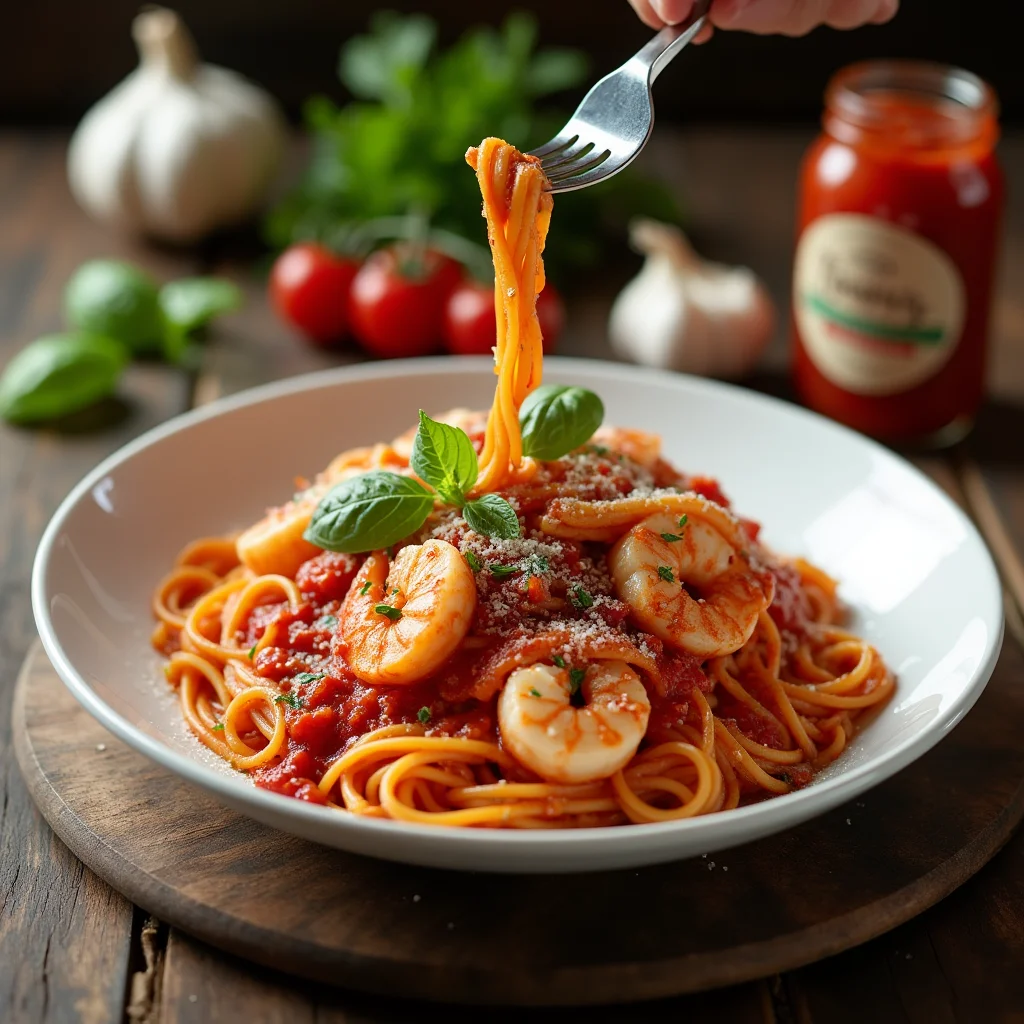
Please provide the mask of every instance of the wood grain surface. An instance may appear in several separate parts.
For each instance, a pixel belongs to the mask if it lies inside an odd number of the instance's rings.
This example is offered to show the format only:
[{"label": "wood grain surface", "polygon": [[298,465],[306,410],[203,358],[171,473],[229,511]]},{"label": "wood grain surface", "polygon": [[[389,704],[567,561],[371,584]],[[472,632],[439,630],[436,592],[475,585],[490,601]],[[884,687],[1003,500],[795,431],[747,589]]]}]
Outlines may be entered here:
[{"label": "wood grain surface", "polygon": [[[207,344],[204,367],[197,380],[157,365],[136,365],[126,379],[122,401],[104,406],[96,417],[38,433],[0,426],[0,1021],[121,1021],[131,1003],[132,1020],[200,1021],[305,1020],[373,1024],[437,1019],[435,1008],[325,987],[244,963],[165,925],[150,936],[143,927],[147,916],[76,861],[35,810],[14,762],[10,713],[15,677],[35,634],[28,602],[28,576],[37,539],[57,503],[87,470],[126,440],[189,405],[269,379],[350,360],[352,352],[326,354],[298,345],[268,312],[254,245],[228,238],[192,255],[142,248],[90,224],[72,203],[63,178],[64,137],[0,131],[0,365],[35,335],[60,327],[60,291],[67,276],[82,259],[105,255],[129,256],[163,277],[215,268],[244,283],[247,309],[218,323]],[[1024,834],[1018,833],[984,870],[926,913],[857,949],[759,983],[629,1007],[529,1014],[542,1021],[763,1021],[767,1024],[820,1024],[824,1022],[1015,1022],[1024,1018]],[[780,327],[764,365],[774,374],[751,382],[774,391],[786,367],[785,318],[789,280],[796,167],[809,133],[764,127],[659,132],[643,158],[684,193],[691,233],[707,256],[751,266],[767,281],[780,307]],[[1019,603],[1024,601],[1012,569],[1024,546],[1024,192],[1011,184],[1024,179],[1024,137],[1006,137],[1000,147],[1011,189],[992,335],[991,395],[974,435],[953,458],[936,457],[927,468],[968,491],[967,505],[985,534]],[[608,358],[605,317],[622,269],[574,297],[562,352]],[[522,1013],[487,1011],[486,1020],[522,1020]],[[480,1020],[482,1015],[445,1010],[446,1020]],[[145,972],[144,944],[155,961]],[[1024,636],[1012,609],[1009,624]]]},{"label": "wood grain surface", "polygon": [[611,1003],[668,996],[754,979],[829,956],[887,931],[940,900],[990,858],[1024,814],[1024,756],[1017,725],[1024,717],[1024,657],[1012,637],[977,708],[936,750],[862,798],[783,834],[719,854],[652,868],[577,876],[476,876],[410,867],[349,855],[276,832],[227,809],[112,738],[75,703],[37,647],[26,662],[15,698],[15,749],[34,798],[58,835],[95,872],[156,916],[224,950],[322,982],[421,999],[502,1005]]},{"label": "wood grain surface", "polygon": [[[53,1020],[110,1021],[123,1004],[132,943],[132,904],[84,868],[51,833],[33,805],[16,770],[10,746],[11,683],[35,635],[29,603],[29,576],[37,540],[54,509],[73,484],[100,460],[138,434],[188,407],[190,382],[178,371],[155,365],[137,365],[128,372],[120,399],[44,432],[3,427],[0,460],[0,688],[8,695],[0,701],[0,1021]],[[131,258],[161,274],[190,272],[194,262],[178,255],[146,251],[114,238],[79,214],[64,184],[63,138],[0,136],[0,365],[34,336],[61,329],[61,294],[65,281],[80,262],[98,254]]]}]

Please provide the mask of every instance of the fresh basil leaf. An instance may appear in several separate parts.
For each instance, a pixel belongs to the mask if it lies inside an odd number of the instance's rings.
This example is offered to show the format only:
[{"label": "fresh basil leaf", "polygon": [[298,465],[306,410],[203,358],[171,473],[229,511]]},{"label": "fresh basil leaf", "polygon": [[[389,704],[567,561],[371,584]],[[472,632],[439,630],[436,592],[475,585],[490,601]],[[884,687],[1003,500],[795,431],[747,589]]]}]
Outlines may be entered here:
[{"label": "fresh basil leaf", "polygon": [[465,502],[465,495],[476,483],[478,472],[478,457],[468,436],[462,429],[435,421],[420,410],[420,424],[414,439],[411,460],[412,469],[422,479],[435,488],[445,503],[461,507]]},{"label": "fresh basil leaf", "polygon": [[495,494],[486,494],[473,501],[467,502],[462,510],[462,515],[471,529],[483,535],[501,539],[512,539],[521,536],[521,527],[515,511],[505,499]]},{"label": "fresh basil leaf", "polygon": [[132,264],[120,260],[98,259],[84,262],[67,281],[64,293],[64,312],[67,323],[78,331],[114,339],[136,354],[151,353],[160,350],[165,327],[164,317],[159,304],[157,284],[151,276]]},{"label": "fresh basil leaf", "polygon": [[177,280],[164,285],[159,291],[159,304],[168,323],[187,334],[219,314],[236,309],[242,305],[242,293],[237,286],[226,280],[210,277],[197,277]]},{"label": "fresh basil leaf", "polygon": [[425,521],[433,506],[434,495],[414,479],[386,471],[372,471],[339,483],[320,501],[304,534],[305,539],[321,548],[338,552],[359,553],[386,548],[416,531]]},{"label": "fresh basil leaf", "polygon": [[521,407],[520,416],[524,454],[545,461],[557,459],[585,443],[595,432],[603,420],[604,408],[601,399],[594,393],[584,388],[559,385],[543,385],[527,396]]},{"label": "fresh basil leaf", "polygon": [[122,344],[106,336],[83,333],[67,333],[41,337],[23,349],[10,361],[0,380],[0,416],[13,423],[31,424],[77,412],[113,393],[129,355]]}]

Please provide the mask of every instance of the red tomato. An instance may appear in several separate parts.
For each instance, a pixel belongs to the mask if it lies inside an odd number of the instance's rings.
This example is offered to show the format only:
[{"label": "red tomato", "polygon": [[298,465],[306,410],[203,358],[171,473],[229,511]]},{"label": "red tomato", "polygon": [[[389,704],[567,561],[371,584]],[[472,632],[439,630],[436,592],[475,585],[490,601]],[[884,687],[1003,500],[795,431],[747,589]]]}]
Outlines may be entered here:
[{"label": "red tomato", "polygon": [[440,340],[442,322],[446,301],[462,275],[459,265],[442,254],[427,252],[421,274],[411,277],[402,272],[406,253],[400,246],[378,251],[369,257],[352,282],[349,311],[353,334],[370,354],[382,358],[419,356],[432,353]]},{"label": "red tomato", "polygon": [[444,313],[443,334],[446,349],[453,354],[489,354],[496,341],[496,327],[493,286],[486,286],[468,279],[457,287],[449,297]]},{"label": "red tomato", "polygon": [[[480,284],[473,281],[465,281],[451,293],[445,309],[443,332],[446,350],[454,354],[490,354],[496,338],[496,328],[493,286]],[[552,285],[548,284],[538,297],[537,312],[542,334],[545,354],[553,351],[564,326],[565,310],[561,298]]]},{"label": "red tomato", "polygon": [[543,348],[545,353],[553,353],[566,321],[566,312],[564,303],[560,295],[552,284],[548,283],[538,297],[536,309],[543,339]]},{"label": "red tomato", "polygon": [[297,243],[287,248],[276,260],[271,271],[269,286],[273,304],[282,319],[298,329],[317,345],[328,345],[344,336],[348,326],[348,300],[351,284],[359,268],[357,262],[337,256],[326,248],[314,243]]}]

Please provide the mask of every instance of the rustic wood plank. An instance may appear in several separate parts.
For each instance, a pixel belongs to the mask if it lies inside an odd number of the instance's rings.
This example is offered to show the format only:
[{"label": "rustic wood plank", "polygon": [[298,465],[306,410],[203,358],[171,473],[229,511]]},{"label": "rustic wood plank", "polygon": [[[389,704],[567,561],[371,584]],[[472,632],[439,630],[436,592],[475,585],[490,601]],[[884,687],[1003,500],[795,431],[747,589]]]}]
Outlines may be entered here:
[{"label": "rustic wood plank", "polygon": [[[46,138],[28,143],[8,137],[0,140],[0,364],[7,359],[3,349],[25,342],[40,331],[56,327],[59,289],[73,265],[90,254],[139,255],[131,247],[115,247],[101,230],[83,223],[64,192],[57,145]],[[777,143],[774,132],[745,143],[739,164],[734,133],[692,132],[677,154],[662,158],[666,175],[688,174],[697,240],[709,239],[709,254],[752,264],[784,297],[789,261],[780,257],[790,233],[792,174],[804,139]],[[57,499],[77,477],[120,440],[155,420],[152,403],[175,405],[170,399],[167,375],[151,366],[136,372],[126,389],[133,400],[124,419],[97,438],[38,438],[13,431],[0,432],[0,486],[5,496],[41,485],[33,496],[0,505],[0,688],[10,678],[31,633],[24,582],[36,535]],[[261,281],[245,274],[250,307],[223,328],[235,335],[225,353],[212,356],[206,376],[210,395],[345,359],[299,348],[265,311]],[[1020,278],[1024,255],[1018,204],[1010,219],[996,319],[993,371],[996,393],[1012,397],[1024,393],[1017,383],[1024,375],[1024,317],[1013,286]],[[12,775],[7,749],[6,701],[0,698],[0,767],[3,771],[0,824],[0,897],[24,898],[15,872],[25,837],[39,849],[44,834]],[[39,925],[38,934],[26,939],[17,928],[6,929],[0,912],[0,993],[19,991],[29,1001],[10,1004],[36,1017],[40,1002],[23,994],[39,989],[38,963],[50,922],[47,914],[22,926]],[[992,965],[1007,962],[1020,948],[992,941],[993,922],[1015,924],[1017,937],[1023,932],[1015,910],[1022,896],[1011,880],[1022,875],[1020,854],[990,897],[984,881],[1007,859],[1008,850],[977,880],[960,891],[982,889],[980,918],[971,925]],[[607,355],[603,321],[611,297],[594,297],[574,313],[563,349],[569,354]],[[1008,519],[1008,533],[1019,541],[1024,508],[1010,484],[1021,475],[1019,461],[1002,455],[1007,484],[996,488],[995,505]],[[66,952],[58,938],[51,946],[47,971],[55,993],[81,943]],[[1002,150],[1011,181],[1024,169],[1024,139],[1005,141]],[[1012,407],[992,428],[1009,440],[1021,438],[1021,420]],[[53,839],[49,856],[55,859],[57,879],[72,878],[74,865],[61,844]],[[145,258],[157,272],[173,270],[178,256],[147,253]],[[949,934],[952,961],[962,956],[963,938],[957,938],[956,916]],[[784,332],[779,332],[769,363],[783,365]],[[749,192],[749,165],[757,163],[763,188]],[[89,911],[81,944],[94,942],[95,914]],[[724,188],[718,175],[736,167],[737,188]],[[131,910],[125,905],[102,913],[123,921]],[[928,921],[959,897],[959,893],[926,917]],[[9,966],[20,961],[16,990]],[[55,997],[48,1013],[66,1012]],[[51,884],[48,874],[37,881],[37,891]],[[881,1020],[890,1004],[875,1002]],[[82,878],[110,893],[86,871]],[[849,993],[850,966],[841,992]],[[51,207],[49,198],[57,193],[62,200]],[[69,230],[76,240],[66,245]]]},{"label": "rustic wood plank", "polygon": [[[485,1019],[491,1024],[517,1024],[525,1018],[523,1009],[440,1007],[384,997],[339,991],[269,971],[254,972],[251,965],[172,930],[167,949],[167,966],[160,1010],[160,1024],[191,1024],[200,1020],[230,1024],[259,1020],[271,1024],[399,1024],[443,1018],[451,1024],[474,1024]],[[583,1009],[530,1009],[530,1024],[614,1024],[627,1020],[636,1024],[673,1024],[684,1019],[690,1024],[775,1024],[768,982],[757,982],[712,993],[627,1006],[590,1007]]]},{"label": "rustic wood plank", "polygon": [[[956,1021],[1020,1020],[1010,1013],[1011,1008],[1024,1006],[1024,978],[1012,966],[1024,960],[1024,833],[1018,832],[986,868],[929,911],[884,936],[848,952],[787,974],[784,981],[786,995],[798,1024],[862,1024],[864,1020],[903,1021],[912,1024],[952,1024]],[[1019,646],[1024,638],[1020,563],[1017,548],[989,493],[981,468],[962,450],[952,459],[932,455],[915,459],[916,464],[971,513],[990,546],[1007,586],[1007,641]]]},{"label": "rustic wood plank", "polygon": [[[22,784],[11,749],[10,705],[19,666],[35,635],[28,594],[30,568],[38,538],[52,511],[77,479],[116,447],[187,406],[188,382],[179,372],[153,365],[135,366],[127,375],[120,400],[65,425],[63,432],[21,430],[0,424],[0,664],[0,1020],[115,1020],[122,1017],[133,915],[131,904],[81,865],[45,825]],[[65,280],[81,260],[109,254],[134,259],[160,274],[188,271],[190,265],[181,255],[153,253],[112,237],[77,211],[64,183],[64,142],[60,137],[0,135],[0,366],[36,335],[60,328],[60,296]]]}]

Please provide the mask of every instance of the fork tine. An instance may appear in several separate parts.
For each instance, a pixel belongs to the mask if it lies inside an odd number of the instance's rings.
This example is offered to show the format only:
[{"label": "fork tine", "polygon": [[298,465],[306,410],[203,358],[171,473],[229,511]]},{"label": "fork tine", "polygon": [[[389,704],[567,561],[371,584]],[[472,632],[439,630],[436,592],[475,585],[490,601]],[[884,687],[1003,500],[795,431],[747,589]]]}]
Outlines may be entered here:
[{"label": "fork tine", "polygon": [[626,161],[622,164],[610,163],[606,161],[602,161],[583,172],[573,175],[568,175],[550,182],[550,193],[556,194],[579,189],[603,181],[619,172],[632,161]]},{"label": "fork tine", "polygon": [[585,159],[562,165],[551,173],[547,174],[549,181],[553,184],[564,183],[588,172],[595,170],[606,162],[611,157],[611,151],[607,149],[596,153],[593,148],[587,154]]},{"label": "fork tine", "polygon": [[587,157],[593,151],[595,143],[591,142],[585,142],[577,148],[573,147],[562,152],[551,158],[542,160],[543,171],[550,176],[551,172],[558,172],[559,168],[575,163]]},{"label": "fork tine", "polygon": [[579,138],[578,134],[572,135],[562,132],[557,135],[545,144],[532,151],[531,155],[538,157],[543,161],[546,158],[562,152],[577,142]]}]

